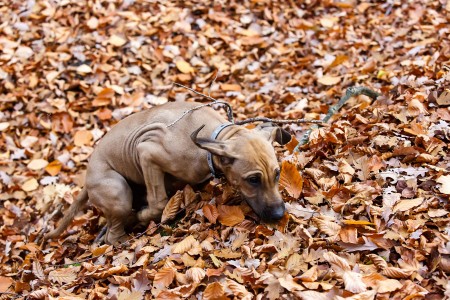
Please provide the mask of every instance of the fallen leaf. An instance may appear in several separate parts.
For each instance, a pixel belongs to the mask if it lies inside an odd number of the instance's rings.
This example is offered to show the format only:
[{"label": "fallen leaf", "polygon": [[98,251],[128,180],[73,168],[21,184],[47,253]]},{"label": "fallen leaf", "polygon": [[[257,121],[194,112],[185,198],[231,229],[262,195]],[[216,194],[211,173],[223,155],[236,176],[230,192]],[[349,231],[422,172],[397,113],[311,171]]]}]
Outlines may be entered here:
[{"label": "fallen leaf", "polygon": [[450,105],[450,90],[448,89],[447,89],[443,91],[436,100],[437,103],[442,106]]},{"label": "fallen leaf", "polygon": [[174,245],[172,252],[175,253],[182,254],[189,251],[191,249],[195,242],[197,242],[193,236],[191,235],[187,237],[180,242]]},{"label": "fallen leaf", "polygon": [[176,62],[176,66],[180,72],[181,71],[183,73],[194,73],[195,71],[195,69],[187,62],[183,60],[179,60]]},{"label": "fallen leaf", "polygon": [[210,223],[215,224],[217,219],[219,215],[218,211],[215,205],[207,204],[205,204],[202,208],[203,213]]},{"label": "fallen leaf", "polygon": [[219,215],[218,219],[221,224],[228,226],[234,226],[239,223],[243,221],[245,217],[240,207],[238,206],[233,206],[219,205],[218,207],[218,211]]},{"label": "fallen leaf", "polygon": [[127,40],[120,36],[116,35],[113,35],[109,38],[108,43],[110,44],[117,47],[120,47],[126,44],[127,42]]},{"label": "fallen leaf", "polygon": [[203,294],[203,299],[206,300],[214,300],[221,299],[224,295],[225,293],[224,288],[221,283],[217,282],[212,282],[214,283],[210,283],[206,288]]},{"label": "fallen leaf", "polygon": [[439,186],[438,188],[441,193],[446,194],[450,194],[450,175],[442,175],[438,178],[437,178],[436,182],[441,184],[440,188]]},{"label": "fallen leaf", "polygon": [[327,85],[335,85],[340,82],[341,78],[338,76],[333,76],[325,75],[317,80],[320,84]]},{"label": "fallen leaf", "polygon": [[91,67],[85,64],[81,64],[83,65],[78,66],[76,70],[76,72],[83,75],[84,74],[92,73],[93,71]]},{"label": "fallen leaf", "polygon": [[413,208],[422,204],[424,200],[424,198],[415,198],[417,199],[405,200],[401,200],[395,204],[394,208],[393,209],[394,212],[400,211],[402,212],[411,210]]},{"label": "fallen leaf", "polygon": [[58,160],[54,160],[45,167],[45,171],[52,176],[56,176],[60,171],[62,167],[62,163]]},{"label": "fallen leaf", "polygon": [[194,267],[186,271],[186,277],[191,281],[196,283],[200,283],[206,275],[206,273],[202,268]]},{"label": "fallen leaf", "polygon": [[34,159],[28,163],[27,168],[29,168],[31,170],[39,170],[44,168],[48,165],[48,161],[44,159]]},{"label": "fallen leaf", "polygon": [[86,130],[80,130],[76,132],[74,136],[74,142],[75,146],[80,146],[78,147],[89,145],[92,143],[93,137],[92,133],[90,131]]},{"label": "fallen leaf", "polygon": [[63,269],[58,269],[51,271],[48,275],[49,280],[50,280],[59,284],[67,284],[72,282],[76,280],[78,271],[74,269],[76,268],[61,268]]},{"label": "fallen leaf", "polygon": [[161,288],[165,288],[169,286],[173,281],[175,277],[175,272],[173,268],[167,267],[163,267],[156,273],[154,278],[153,285]]},{"label": "fallen leaf", "polygon": [[0,293],[11,292],[13,292],[13,290],[10,290],[10,288],[14,282],[10,277],[8,277],[0,276]]},{"label": "fallen leaf", "polygon": [[297,199],[300,197],[303,185],[303,179],[297,169],[295,165],[287,161],[283,161],[282,164],[280,178],[280,185],[286,189],[290,196]]},{"label": "fallen leaf", "polygon": [[38,182],[35,178],[31,178],[24,182],[21,187],[25,192],[30,192],[35,190],[39,187],[39,183]]},{"label": "fallen leaf", "polygon": [[161,219],[161,222],[166,222],[166,221],[174,218],[179,211],[182,203],[183,197],[183,192],[181,191],[177,191],[177,193],[173,196],[170,199],[166,205],[163,211]]}]

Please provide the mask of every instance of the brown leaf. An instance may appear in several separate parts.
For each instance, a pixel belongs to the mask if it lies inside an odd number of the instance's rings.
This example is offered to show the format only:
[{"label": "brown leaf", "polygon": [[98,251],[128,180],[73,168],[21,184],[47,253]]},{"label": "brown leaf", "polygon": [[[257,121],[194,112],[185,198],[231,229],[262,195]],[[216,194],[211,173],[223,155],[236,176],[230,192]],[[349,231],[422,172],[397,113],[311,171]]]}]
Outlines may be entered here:
[{"label": "brown leaf", "polygon": [[77,270],[74,269],[76,268],[63,268],[61,269],[57,269],[50,272],[48,276],[49,280],[56,282],[62,285],[63,284],[71,283],[77,279]]},{"label": "brown leaf", "polygon": [[404,279],[408,278],[412,275],[413,271],[409,270],[405,270],[395,267],[388,267],[383,270],[382,270],[381,274],[385,275],[387,277],[397,279]]},{"label": "brown leaf", "polygon": [[77,146],[83,146],[90,145],[93,139],[93,136],[91,132],[87,130],[80,130],[76,132],[74,136],[74,144]]},{"label": "brown leaf", "polygon": [[303,185],[303,179],[297,169],[295,165],[287,161],[283,161],[281,170],[280,179],[280,185],[286,189],[290,196],[297,199],[300,197]]},{"label": "brown leaf", "polygon": [[327,85],[335,85],[340,82],[341,78],[338,76],[334,76],[326,75],[318,79],[318,81],[320,84]]},{"label": "brown leaf", "polygon": [[437,103],[442,106],[446,105],[450,105],[450,90],[448,89],[447,89],[443,91],[436,100]]},{"label": "brown leaf", "polygon": [[156,273],[154,279],[153,284],[154,286],[158,286],[162,288],[167,288],[172,282],[175,277],[175,271],[173,268],[169,267],[163,267]]},{"label": "brown leaf", "polygon": [[183,196],[183,192],[181,191],[177,191],[175,195],[171,197],[171,198],[166,205],[163,211],[161,219],[161,222],[164,222],[173,218],[174,218],[179,211],[182,203]]},{"label": "brown leaf", "polygon": [[202,281],[206,274],[204,270],[201,268],[197,267],[193,267],[186,271],[186,277],[191,281],[196,283],[200,283]]},{"label": "brown leaf", "polygon": [[241,91],[241,86],[237,84],[222,84],[221,87],[222,90],[225,91]]},{"label": "brown leaf", "polygon": [[8,289],[12,286],[12,284],[15,282],[9,277],[0,276],[0,293],[8,292],[12,292],[13,291]]},{"label": "brown leaf", "polygon": [[60,171],[62,167],[62,163],[58,160],[54,160],[45,167],[45,171],[52,176],[56,176]]},{"label": "brown leaf", "polygon": [[210,223],[215,224],[219,215],[218,211],[215,205],[207,204],[205,204],[202,208],[203,213]]},{"label": "brown leaf", "polygon": [[240,207],[238,206],[233,206],[219,205],[218,210],[219,216],[218,218],[220,223],[227,226],[233,226],[241,222],[245,219],[245,217]]},{"label": "brown leaf", "polygon": [[224,295],[225,293],[224,288],[221,283],[217,282],[213,282],[207,286],[203,294],[203,299],[206,300],[216,300],[221,299]]},{"label": "brown leaf", "polygon": [[92,103],[92,105],[96,107],[100,106],[104,106],[110,104],[115,94],[115,91],[111,88],[104,88],[97,96]]},{"label": "brown leaf", "polygon": [[172,253],[182,254],[189,251],[197,241],[195,239],[192,235],[190,235],[184,239],[180,242],[174,245]]},{"label": "brown leaf", "polygon": [[45,276],[46,277],[43,269],[42,266],[38,260],[34,260],[32,265],[32,269],[33,273],[37,278],[41,280],[45,280]]},{"label": "brown leaf", "polygon": [[74,124],[72,117],[67,113],[64,112],[62,113],[53,114],[52,119],[52,130],[57,132],[66,133],[71,133],[73,128],[73,122]]},{"label": "brown leaf", "polygon": [[183,73],[194,73],[195,71],[195,69],[187,62],[181,59],[176,62],[176,66],[180,72],[181,71]]},{"label": "brown leaf", "polygon": [[401,211],[401,212],[406,211],[408,211],[415,207],[421,205],[425,199],[420,197],[420,198],[413,199],[409,200],[401,200],[395,204],[394,208],[393,209],[394,212]]},{"label": "brown leaf", "polygon": [[329,221],[318,218],[313,218],[313,220],[316,224],[321,232],[322,232],[329,236],[333,236],[337,235],[340,231],[341,230],[341,226],[335,222],[333,221]]},{"label": "brown leaf", "polygon": [[27,168],[31,170],[39,170],[44,168],[48,165],[48,161],[44,159],[33,159],[28,163]]}]

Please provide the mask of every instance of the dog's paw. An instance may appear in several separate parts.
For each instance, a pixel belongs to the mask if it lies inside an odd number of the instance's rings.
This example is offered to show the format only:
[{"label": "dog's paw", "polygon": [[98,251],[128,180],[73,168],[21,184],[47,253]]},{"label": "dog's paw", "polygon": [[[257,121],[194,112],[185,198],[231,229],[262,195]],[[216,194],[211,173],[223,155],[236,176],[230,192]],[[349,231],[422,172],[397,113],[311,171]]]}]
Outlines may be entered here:
[{"label": "dog's paw", "polygon": [[148,224],[152,219],[153,215],[150,208],[146,207],[147,208],[144,208],[137,213],[137,217],[138,219],[140,224]]}]

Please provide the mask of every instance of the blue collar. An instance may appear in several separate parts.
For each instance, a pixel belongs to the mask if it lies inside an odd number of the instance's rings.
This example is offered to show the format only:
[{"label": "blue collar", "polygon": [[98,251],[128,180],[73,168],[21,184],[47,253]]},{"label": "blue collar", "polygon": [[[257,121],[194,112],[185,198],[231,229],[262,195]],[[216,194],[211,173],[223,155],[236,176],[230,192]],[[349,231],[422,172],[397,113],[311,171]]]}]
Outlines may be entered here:
[{"label": "blue collar", "polygon": [[[216,139],[223,129],[224,129],[229,126],[234,125],[234,123],[226,122],[228,123],[224,123],[215,128],[215,129],[212,133],[210,139],[212,140],[216,140]],[[211,173],[214,178],[218,178],[213,162],[212,157],[212,155],[209,151],[207,154],[207,160],[209,168]]]}]

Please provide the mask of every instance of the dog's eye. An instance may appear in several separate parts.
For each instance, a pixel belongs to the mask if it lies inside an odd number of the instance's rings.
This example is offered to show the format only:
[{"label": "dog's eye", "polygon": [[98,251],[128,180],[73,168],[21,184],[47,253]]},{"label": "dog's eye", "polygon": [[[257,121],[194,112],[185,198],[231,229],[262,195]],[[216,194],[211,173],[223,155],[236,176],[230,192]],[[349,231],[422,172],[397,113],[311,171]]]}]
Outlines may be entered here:
[{"label": "dog's eye", "polygon": [[260,185],[261,181],[260,177],[258,176],[250,176],[245,180],[251,185],[256,186]]},{"label": "dog's eye", "polygon": [[278,168],[275,172],[275,181],[278,182],[280,178],[280,171]]}]

